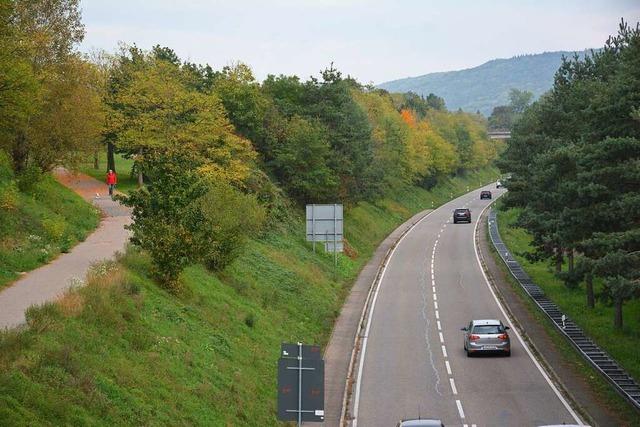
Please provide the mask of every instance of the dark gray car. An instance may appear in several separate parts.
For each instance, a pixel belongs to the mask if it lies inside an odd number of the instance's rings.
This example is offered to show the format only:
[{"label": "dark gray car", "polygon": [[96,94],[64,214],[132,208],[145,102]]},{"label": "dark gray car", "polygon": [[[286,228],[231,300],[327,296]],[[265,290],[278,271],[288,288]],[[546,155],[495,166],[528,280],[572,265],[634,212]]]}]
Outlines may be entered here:
[{"label": "dark gray car", "polygon": [[472,320],[469,325],[461,329],[464,333],[464,349],[468,357],[478,353],[489,352],[498,352],[506,356],[510,356],[511,352],[510,343],[510,339],[507,331],[509,327],[503,325],[501,321],[493,319],[485,319],[481,320]]},{"label": "dark gray car", "polygon": [[469,209],[465,208],[459,208],[454,210],[453,215],[453,223],[456,224],[460,222],[466,222],[470,223],[472,222],[471,217],[471,212]]}]

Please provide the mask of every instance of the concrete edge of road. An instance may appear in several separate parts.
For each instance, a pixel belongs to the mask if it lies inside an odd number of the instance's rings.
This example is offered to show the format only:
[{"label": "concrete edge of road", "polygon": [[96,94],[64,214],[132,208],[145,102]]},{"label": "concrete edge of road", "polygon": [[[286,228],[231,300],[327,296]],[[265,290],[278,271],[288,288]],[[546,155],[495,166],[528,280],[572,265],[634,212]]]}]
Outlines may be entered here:
[{"label": "concrete edge of road", "polygon": [[[586,411],[581,407],[555,371],[531,338],[507,302],[502,292],[496,284],[495,279],[487,266],[485,256],[479,248],[481,244],[480,233],[481,228],[486,234],[486,226],[479,224],[485,224],[488,210],[491,205],[490,203],[482,212],[478,219],[474,231],[474,248],[478,263],[481,269],[486,283],[503,313],[507,318],[514,328],[515,334],[538,369],[542,374],[549,385],[579,426],[584,424],[583,419],[593,425],[593,421]],[[485,240],[485,245],[489,244]]]}]

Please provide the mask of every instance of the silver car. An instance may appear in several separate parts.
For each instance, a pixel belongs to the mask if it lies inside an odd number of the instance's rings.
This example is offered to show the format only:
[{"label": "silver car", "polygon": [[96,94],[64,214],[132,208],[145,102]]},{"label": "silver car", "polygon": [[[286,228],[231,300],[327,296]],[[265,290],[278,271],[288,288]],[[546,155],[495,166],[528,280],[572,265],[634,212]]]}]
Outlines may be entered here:
[{"label": "silver car", "polygon": [[487,352],[498,352],[510,357],[511,352],[509,336],[507,332],[510,328],[503,325],[502,321],[491,319],[485,319],[483,320],[472,320],[469,325],[461,329],[464,333],[464,349],[468,357],[478,353]]},{"label": "silver car", "polygon": [[433,419],[413,419],[411,420],[403,420],[397,423],[397,427],[445,427],[441,420]]}]

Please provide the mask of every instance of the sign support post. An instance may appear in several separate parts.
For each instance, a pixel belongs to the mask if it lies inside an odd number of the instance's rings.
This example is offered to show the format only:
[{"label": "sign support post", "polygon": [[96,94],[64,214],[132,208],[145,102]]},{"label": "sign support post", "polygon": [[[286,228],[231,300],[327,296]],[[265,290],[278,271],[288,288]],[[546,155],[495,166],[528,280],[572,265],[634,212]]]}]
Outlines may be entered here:
[{"label": "sign support post", "polygon": [[334,263],[334,273],[338,274],[337,273],[337,251],[338,253],[337,243],[337,207],[335,203],[333,206],[334,219],[333,236],[333,241]]},{"label": "sign support post", "polygon": [[315,212],[314,214],[315,208],[315,204],[313,204],[312,207],[311,212],[312,232],[312,241],[313,253],[315,253],[316,242],[315,235]]}]

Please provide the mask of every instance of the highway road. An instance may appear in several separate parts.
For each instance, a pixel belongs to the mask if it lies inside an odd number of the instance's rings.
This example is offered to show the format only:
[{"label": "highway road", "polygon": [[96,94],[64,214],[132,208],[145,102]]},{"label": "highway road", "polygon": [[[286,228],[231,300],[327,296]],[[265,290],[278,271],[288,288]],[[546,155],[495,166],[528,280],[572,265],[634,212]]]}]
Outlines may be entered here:
[{"label": "highway road", "polygon": [[[463,349],[463,333],[459,330],[472,319],[496,318],[511,326],[488,285],[476,254],[473,231],[482,211],[492,201],[480,199],[478,189],[452,201],[434,211],[413,228],[398,244],[388,263],[378,288],[361,353],[361,361],[356,373],[360,379],[356,384],[351,406],[354,419],[351,425],[364,427],[393,426],[402,418],[432,417],[441,419],[446,425],[509,426],[534,426],[565,423],[576,424],[579,420],[524,347],[514,330],[510,331],[512,347],[512,357],[492,356],[478,356],[468,359]],[[472,212],[472,224],[452,224],[452,210],[460,207],[469,207]],[[494,184],[483,188],[491,190],[495,199],[503,190],[497,190]]]}]

